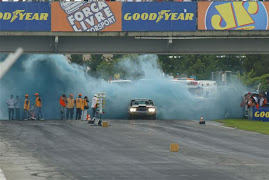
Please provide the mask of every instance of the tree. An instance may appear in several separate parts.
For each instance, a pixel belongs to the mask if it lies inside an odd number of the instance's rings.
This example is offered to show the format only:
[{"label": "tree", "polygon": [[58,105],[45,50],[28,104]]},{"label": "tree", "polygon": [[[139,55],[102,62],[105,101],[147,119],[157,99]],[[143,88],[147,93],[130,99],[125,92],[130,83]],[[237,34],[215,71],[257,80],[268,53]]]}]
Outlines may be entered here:
[{"label": "tree", "polygon": [[72,54],[71,57],[71,62],[74,63],[81,65],[85,64],[84,63],[83,59],[83,55],[81,54]]},{"label": "tree", "polygon": [[92,76],[98,76],[99,74],[97,70],[97,68],[104,60],[103,55],[91,55],[91,58],[88,64],[88,65],[90,69],[89,74]]}]

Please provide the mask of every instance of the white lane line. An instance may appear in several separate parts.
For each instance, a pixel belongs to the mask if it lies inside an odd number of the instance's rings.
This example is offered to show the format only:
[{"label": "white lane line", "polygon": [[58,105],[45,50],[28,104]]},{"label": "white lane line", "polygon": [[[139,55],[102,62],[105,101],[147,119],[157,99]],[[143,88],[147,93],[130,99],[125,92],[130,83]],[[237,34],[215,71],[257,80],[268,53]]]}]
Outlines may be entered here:
[{"label": "white lane line", "polygon": [[6,178],[1,168],[0,169],[0,180],[6,180]]}]

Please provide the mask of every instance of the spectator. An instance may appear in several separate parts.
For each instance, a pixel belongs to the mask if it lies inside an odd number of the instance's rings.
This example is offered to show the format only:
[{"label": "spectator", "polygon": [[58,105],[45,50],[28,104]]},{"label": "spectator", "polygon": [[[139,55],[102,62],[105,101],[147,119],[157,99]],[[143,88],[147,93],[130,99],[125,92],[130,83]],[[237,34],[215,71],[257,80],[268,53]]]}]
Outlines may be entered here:
[{"label": "spectator", "polygon": [[245,115],[247,118],[248,114],[248,104],[249,94],[245,94],[243,101],[241,104],[241,107],[244,107]]},{"label": "spectator", "polygon": [[8,105],[9,111],[8,110],[9,114],[9,120],[14,120],[14,110],[16,101],[15,100],[13,97],[13,95],[11,95],[10,99],[7,100],[6,103]]},{"label": "spectator", "polygon": [[75,100],[76,108],[76,120],[80,120],[81,118],[82,110],[83,102],[84,102],[81,96],[83,95],[81,94],[79,94],[79,97]]},{"label": "spectator", "polygon": [[252,96],[255,101],[255,103],[259,103],[258,93],[257,95],[257,93],[253,93]]},{"label": "spectator", "polygon": [[89,101],[87,95],[86,97],[85,95],[83,104],[82,109],[82,118],[80,119],[85,120],[86,120],[86,115],[87,117],[89,107],[88,104]]},{"label": "spectator", "polygon": [[67,108],[66,117],[67,119],[71,119],[72,120],[73,119],[74,109],[75,101],[73,97],[73,93],[72,95],[71,93],[69,98],[67,98]]},{"label": "spectator", "polygon": [[42,102],[41,98],[38,93],[35,93],[36,98],[35,103],[35,118],[37,119],[44,120],[42,113]]},{"label": "spectator", "polygon": [[266,94],[265,93],[261,93],[260,96],[261,97],[260,100],[260,106],[262,107],[266,107],[268,102],[267,99]]},{"label": "spectator", "polygon": [[249,95],[248,102],[248,107],[254,107],[255,105],[255,98],[254,100],[253,95],[251,95],[250,97]]},{"label": "spectator", "polygon": [[25,95],[24,108],[24,120],[28,120],[29,118],[30,105],[30,101],[29,98],[28,100],[29,96],[28,94]]},{"label": "spectator", "polygon": [[64,93],[61,98],[60,96],[59,104],[60,102],[60,116],[61,120],[64,120],[65,118],[65,111],[67,99],[66,100],[66,96]]},{"label": "spectator", "polygon": [[96,93],[92,99],[92,106],[91,104],[92,112],[92,118],[95,118],[96,114],[97,107],[99,99],[98,100],[97,95]]}]

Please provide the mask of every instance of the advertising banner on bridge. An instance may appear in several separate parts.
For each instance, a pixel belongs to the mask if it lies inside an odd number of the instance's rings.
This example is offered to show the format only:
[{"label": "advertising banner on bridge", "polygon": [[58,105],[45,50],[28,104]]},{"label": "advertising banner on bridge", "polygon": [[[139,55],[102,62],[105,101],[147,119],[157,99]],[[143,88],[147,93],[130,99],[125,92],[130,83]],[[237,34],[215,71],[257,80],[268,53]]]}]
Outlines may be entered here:
[{"label": "advertising banner on bridge", "polygon": [[59,2],[52,2],[51,5],[52,17],[52,21],[51,30],[54,31],[112,31],[122,31],[121,10],[121,2],[92,2],[88,1],[76,2],[71,2],[61,1]]},{"label": "advertising banner on bridge", "polygon": [[258,109],[255,107],[251,108],[249,108],[249,119],[253,120],[268,121],[269,121],[269,107],[261,107]]},{"label": "advertising banner on bridge", "polygon": [[235,1],[231,2],[223,1],[217,2],[198,2],[198,30],[268,30],[268,19],[269,2],[264,2],[256,1],[258,2],[250,1]]},{"label": "advertising banner on bridge", "polygon": [[33,3],[29,2],[0,2],[0,31],[50,31],[51,27],[51,10],[50,3],[48,2],[43,2],[41,3],[37,2]]},{"label": "advertising banner on bridge", "polygon": [[164,3],[156,2],[152,2],[138,3],[126,2],[128,3],[123,3],[122,8],[122,30],[125,31],[196,31],[196,10],[197,6],[195,2],[162,2]]}]

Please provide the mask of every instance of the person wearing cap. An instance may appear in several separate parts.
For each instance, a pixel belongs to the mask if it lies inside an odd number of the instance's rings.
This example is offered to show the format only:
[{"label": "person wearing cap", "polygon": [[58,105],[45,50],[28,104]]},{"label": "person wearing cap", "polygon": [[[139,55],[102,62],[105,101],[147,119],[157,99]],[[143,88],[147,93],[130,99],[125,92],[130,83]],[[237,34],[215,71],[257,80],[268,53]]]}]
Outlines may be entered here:
[{"label": "person wearing cap", "polygon": [[42,103],[41,98],[38,93],[35,93],[36,98],[35,103],[35,118],[37,119],[44,120],[42,113]]},{"label": "person wearing cap", "polygon": [[6,103],[8,106],[9,112],[8,110],[9,114],[9,120],[14,120],[14,110],[16,102],[13,95],[12,96],[11,94],[10,99],[7,100]]},{"label": "person wearing cap", "polygon": [[92,118],[95,118],[96,114],[97,106],[99,99],[98,100],[97,95],[96,93],[92,99],[92,105],[91,103],[92,112]]},{"label": "person wearing cap", "polygon": [[60,116],[61,120],[64,120],[65,118],[65,110],[67,99],[66,100],[66,96],[64,93],[60,98],[59,102],[60,104]]},{"label": "person wearing cap", "polygon": [[66,115],[66,119],[71,119],[72,121],[74,112],[75,101],[73,97],[73,94],[70,94],[69,98],[67,98],[67,103],[66,107],[67,107]]},{"label": "person wearing cap", "polygon": [[83,101],[82,110],[82,118],[80,119],[85,120],[86,120],[86,115],[87,117],[89,107],[88,104],[89,101],[87,96],[85,96]]},{"label": "person wearing cap", "polygon": [[29,98],[28,100],[29,96],[28,94],[25,95],[24,108],[24,120],[28,120],[29,116],[30,105],[30,101]]},{"label": "person wearing cap", "polygon": [[83,94],[79,94],[79,95],[78,99],[77,97],[75,102],[76,106],[76,120],[80,120],[81,118],[82,110],[83,102],[84,102],[82,98],[81,99],[82,95]]}]

